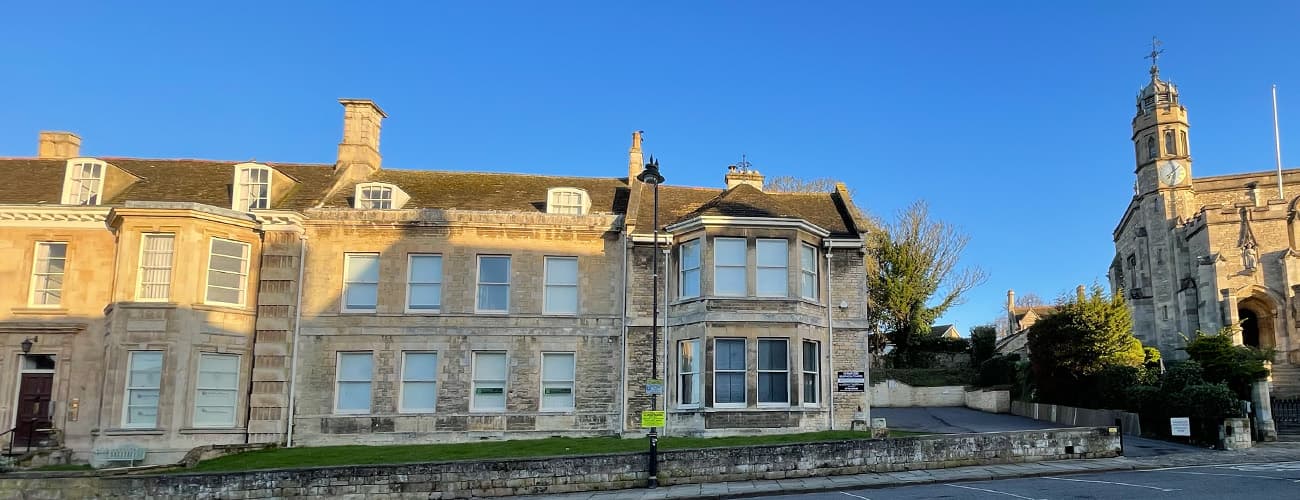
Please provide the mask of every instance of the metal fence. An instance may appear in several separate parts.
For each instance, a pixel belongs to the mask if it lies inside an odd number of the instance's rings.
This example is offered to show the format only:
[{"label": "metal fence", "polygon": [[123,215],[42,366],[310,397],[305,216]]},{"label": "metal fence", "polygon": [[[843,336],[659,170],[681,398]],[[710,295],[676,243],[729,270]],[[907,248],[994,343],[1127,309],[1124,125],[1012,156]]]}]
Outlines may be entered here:
[{"label": "metal fence", "polygon": [[1280,431],[1289,431],[1293,433],[1300,433],[1300,398],[1282,399],[1275,398],[1271,400],[1272,414],[1275,424]]}]

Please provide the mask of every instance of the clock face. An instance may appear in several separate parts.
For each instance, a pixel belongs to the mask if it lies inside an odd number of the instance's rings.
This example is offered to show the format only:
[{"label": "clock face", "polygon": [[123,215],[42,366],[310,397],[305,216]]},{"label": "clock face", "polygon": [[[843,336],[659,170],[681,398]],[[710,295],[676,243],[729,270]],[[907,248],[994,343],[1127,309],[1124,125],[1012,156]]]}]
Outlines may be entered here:
[{"label": "clock face", "polygon": [[1167,185],[1176,185],[1181,183],[1185,180],[1187,171],[1185,166],[1180,162],[1176,160],[1169,160],[1159,165],[1158,174],[1160,181]]}]

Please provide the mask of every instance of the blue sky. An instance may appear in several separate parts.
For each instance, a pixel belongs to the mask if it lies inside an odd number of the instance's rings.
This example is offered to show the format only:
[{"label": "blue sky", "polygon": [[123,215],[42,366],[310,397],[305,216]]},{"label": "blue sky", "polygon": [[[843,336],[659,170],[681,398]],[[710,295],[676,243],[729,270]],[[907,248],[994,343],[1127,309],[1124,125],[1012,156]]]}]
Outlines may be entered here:
[{"label": "blue sky", "polygon": [[381,145],[386,167],[623,176],[630,131],[646,130],[646,150],[658,156],[670,183],[720,187],[725,167],[744,155],[767,175],[832,176],[849,183],[864,210],[888,216],[917,198],[928,200],[935,215],[961,227],[971,238],[964,261],[987,270],[991,279],[944,319],[965,331],[998,315],[1008,288],[1052,298],[1080,283],[1102,280],[1113,253],[1111,232],[1130,196],[1134,177],[1129,138],[1136,91],[1145,83],[1150,37],[1163,39],[1162,75],[1179,83],[1191,120],[1194,176],[1274,168],[1269,85],[1279,87],[1285,164],[1300,166],[1300,65],[1295,64],[1300,4],[1293,2],[926,2],[670,2],[346,3],[130,2],[130,7],[72,1],[55,8],[34,1],[8,5],[0,34],[0,72],[8,98],[0,115],[0,156],[33,156],[38,129],[77,131],[87,155],[332,162],[341,132],[339,97],[373,98],[388,112]]}]

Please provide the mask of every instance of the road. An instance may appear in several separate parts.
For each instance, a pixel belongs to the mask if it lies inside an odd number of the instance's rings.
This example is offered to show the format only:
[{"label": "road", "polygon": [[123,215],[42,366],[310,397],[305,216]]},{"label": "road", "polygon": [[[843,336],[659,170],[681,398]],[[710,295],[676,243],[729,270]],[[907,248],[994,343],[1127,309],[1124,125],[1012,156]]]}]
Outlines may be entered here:
[{"label": "road", "polygon": [[1213,499],[1300,499],[1300,462],[1274,462],[1262,464],[1189,466],[1140,471],[1130,471],[986,481],[948,483],[873,489],[847,489],[842,491],[759,497],[774,500],[913,500],[938,498],[960,500],[1004,500],[1113,499],[1117,500],[1146,499],[1208,500]]},{"label": "road", "polygon": [[[988,413],[961,407],[911,407],[907,408],[872,408],[872,417],[886,418],[888,427],[897,430],[943,433],[995,432],[1060,428],[1062,424],[1040,421],[1014,415]],[[1187,452],[1205,451],[1199,448],[1163,441],[1130,436],[1124,436],[1124,455],[1130,457],[1145,457]],[[1295,498],[1300,498],[1299,492]]]}]

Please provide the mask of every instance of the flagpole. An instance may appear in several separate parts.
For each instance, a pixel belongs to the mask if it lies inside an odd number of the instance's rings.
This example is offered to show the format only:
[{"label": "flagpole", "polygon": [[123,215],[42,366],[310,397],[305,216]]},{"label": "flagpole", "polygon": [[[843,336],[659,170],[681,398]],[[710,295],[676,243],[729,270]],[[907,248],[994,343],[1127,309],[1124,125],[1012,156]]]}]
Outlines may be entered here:
[{"label": "flagpole", "polygon": [[1274,120],[1275,146],[1276,162],[1278,177],[1279,199],[1285,199],[1283,191],[1283,181],[1282,162],[1280,152],[1280,136],[1278,124],[1277,99],[1276,86],[1275,83],[1272,87],[1273,116]]}]

